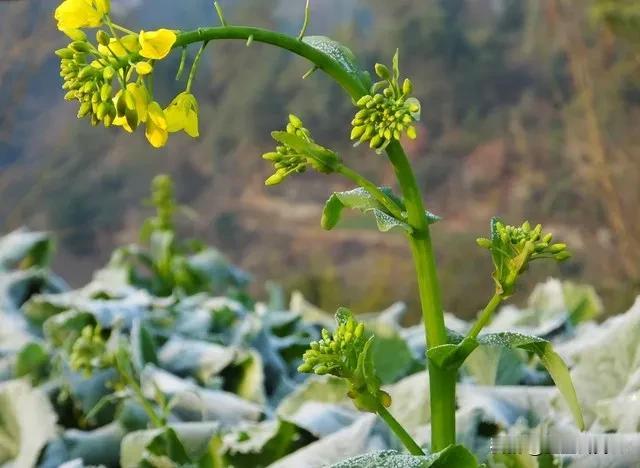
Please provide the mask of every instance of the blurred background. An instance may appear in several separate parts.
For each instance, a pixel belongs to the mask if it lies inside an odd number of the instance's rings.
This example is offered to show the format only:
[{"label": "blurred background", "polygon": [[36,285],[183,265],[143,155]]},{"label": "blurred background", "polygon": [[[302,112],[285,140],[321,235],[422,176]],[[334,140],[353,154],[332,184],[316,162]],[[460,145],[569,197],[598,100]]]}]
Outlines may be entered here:
[{"label": "blurred background", "polygon": [[[609,314],[625,310],[640,291],[640,161],[640,3],[635,0],[313,0],[309,33],[328,35],[349,45],[369,70],[376,61],[388,63],[398,47],[402,74],[411,77],[424,110],[418,140],[406,143],[430,209],[445,219],[433,228],[446,309],[469,318],[493,292],[489,254],[475,245],[475,238],[488,233],[489,218],[497,214],[510,223],[540,222],[571,246],[575,258],[560,266],[535,264],[514,300],[523,302],[531,284],[551,275],[595,285]],[[360,311],[380,309],[399,299],[416,306],[417,296],[409,250],[401,234],[379,234],[373,225],[356,216],[347,218],[335,232],[325,232],[318,226],[323,203],[332,191],[351,188],[339,178],[308,173],[269,189],[262,184],[272,169],[259,156],[274,146],[268,132],[281,127],[290,111],[300,116],[319,142],[340,152],[344,159],[381,184],[393,184],[393,174],[385,160],[363,147],[352,148],[348,139],[353,108],[340,89],[319,72],[302,81],[309,64],[268,46],[238,42],[211,43],[194,86],[201,106],[199,140],[176,134],[161,151],[149,147],[142,132],[130,135],[118,130],[93,129],[86,120],[76,120],[76,104],[64,101],[54,49],[67,44],[51,17],[57,3],[50,0],[0,1],[0,233],[23,226],[55,232],[59,245],[54,268],[73,285],[86,284],[93,270],[106,262],[113,247],[138,240],[138,229],[150,210],[143,205],[152,176],[165,171],[173,176],[179,200],[198,215],[184,221],[183,233],[209,242],[253,275],[256,294],[261,295],[265,281],[274,280],[289,290],[300,289],[311,301],[329,310],[342,303]],[[134,29],[168,27],[184,29],[218,24],[210,0],[112,0],[116,21]],[[221,0],[229,22],[256,25],[297,34],[303,17],[304,0]],[[167,104],[179,88],[174,81],[179,53],[156,72],[156,94]]]}]

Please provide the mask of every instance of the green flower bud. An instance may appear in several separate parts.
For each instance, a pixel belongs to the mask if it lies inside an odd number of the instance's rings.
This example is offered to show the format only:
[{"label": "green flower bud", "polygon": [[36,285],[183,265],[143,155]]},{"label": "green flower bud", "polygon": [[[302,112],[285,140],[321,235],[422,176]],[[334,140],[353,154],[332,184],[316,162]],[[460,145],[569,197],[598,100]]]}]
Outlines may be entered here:
[{"label": "green flower bud", "polygon": [[104,46],[108,46],[110,42],[110,38],[108,34],[104,31],[102,30],[98,30],[96,34],[96,39],[98,43]]},{"label": "green flower bud", "polygon": [[367,127],[363,126],[355,126],[357,127],[353,127],[350,137],[351,140],[359,139],[364,133]]},{"label": "green flower bud", "polygon": [[406,95],[412,94],[411,93],[413,89],[412,82],[407,78],[406,78],[403,83],[402,90],[403,94]]},{"label": "green flower bud", "polygon": [[115,75],[115,71],[113,67],[109,66],[108,66],[103,69],[103,78],[107,81],[111,81]]},{"label": "green flower bud", "polygon": [[68,48],[63,48],[56,50],[54,53],[59,57],[63,59],[72,59],[74,54],[74,51]]},{"label": "green flower bud", "polygon": [[567,246],[566,244],[562,243],[558,243],[551,245],[549,249],[550,251],[551,252],[555,254],[566,250]]},{"label": "green flower bud", "polygon": [[389,70],[385,65],[378,63],[376,63],[374,68],[377,75],[381,78],[388,80],[391,78],[391,74]]},{"label": "green flower bud", "polygon": [[106,101],[111,99],[112,87],[108,83],[104,83],[100,90],[100,97],[102,101]]},{"label": "green flower bud", "polygon": [[89,42],[77,40],[72,42],[69,46],[69,48],[76,52],[84,53],[88,53],[91,49],[88,43]]}]

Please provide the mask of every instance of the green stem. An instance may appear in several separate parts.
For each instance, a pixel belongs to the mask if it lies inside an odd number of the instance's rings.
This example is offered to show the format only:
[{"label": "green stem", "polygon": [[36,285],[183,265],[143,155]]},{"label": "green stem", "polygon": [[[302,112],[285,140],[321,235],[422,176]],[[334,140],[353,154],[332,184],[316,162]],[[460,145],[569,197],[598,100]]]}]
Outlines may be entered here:
[{"label": "green stem", "polygon": [[400,220],[405,220],[406,216],[401,211],[396,203],[378,187],[374,183],[367,179],[356,171],[342,164],[340,164],[336,170],[336,172],[344,176],[363,188],[368,192],[395,217]]},{"label": "green stem", "polygon": [[[427,348],[448,344],[435,261],[429,228],[421,193],[409,161],[399,141],[394,141],[385,149],[394,168],[405,200],[409,223],[414,229],[409,238],[417,275]],[[429,362],[431,419],[432,430],[431,451],[439,451],[455,443],[455,410],[456,406],[455,391],[457,373],[456,369],[441,369]]]},{"label": "green stem", "polygon": [[478,317],[476,321],[467,336],[471,338],[476,338],[481,330],[488,323],[492,316],[495,311],[502,301],[502,297],[499,293],[495,293],[489,302],[485,307]]},{"label": "green stem", "polygon": [[202,54],[208,43],[208,41],[204,41],[201,45],[194,59],[194,61],[191,67],[186,86],[186,91],[188,94],[191,90],[192,84],[200,62]]},{"label": "green stem", "polygon": [[307,0],[306,2],[304,15],[304,19],[302,27],[300,32],[298,36],[298,40],[302,40],[306,32],[307,27],[308,27],[310,16],[310,0]]},{"label": "green stem", "polygon": [[[417,274],[425,331],[429,347],[448,343],[440,299],[440,293],[429,229],[420,191],[408,160],[399,142],[395,141],[385,149],[393,165],[405,199],[409,224],[415,229],[409,237]],[[179,34],[174,49],[193,43],[221,39],[239,39],[246,40],[252,35],[254,41],[270,44],[290,51],[307,59],[334,79],[356,101],[369,91],[357,75],[345,69],[338,60],[298,39],[284,34],[259,28],[239,26],[204,28]],[[455,442],[455,393],[456,371],[441,370],[429,365],[432,425],[432,451],[442,450]]]},{"label": "green stem", "polygon": [[412,455],[425,455],[421,448],[406,431],[402,425],[395,419],[383,405],[379,403],[377,410],[378,415],[383,419],[388,426]]},{"label": "green stem", "polygon": [[223,27],[200,28],[194,31],[183,32],[178,35],[174,48],[179,48],[192,43],[222,39],[240,39],[245,41],[253,35],[253,41],[270,44],[288,50],[309,60],[337,81],[349,94],[353,99],[358,99],[368,92],[362,82],[346,70],[336,59],[296,38],[280,33],[259,28],[240,26],[227,26]]}]

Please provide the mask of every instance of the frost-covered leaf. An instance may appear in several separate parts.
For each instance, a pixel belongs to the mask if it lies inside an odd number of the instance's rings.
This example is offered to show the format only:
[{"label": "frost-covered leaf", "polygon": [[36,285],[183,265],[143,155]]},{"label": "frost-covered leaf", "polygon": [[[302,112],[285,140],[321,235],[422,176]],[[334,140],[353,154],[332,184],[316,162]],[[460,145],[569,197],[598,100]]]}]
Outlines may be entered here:
[{"label": "frost-covered leaf", "polygon": [[151,454],[161,457],[170,453],[180,459],[175,461],[180,464],[180,460],[197,460],[208,450],[210,439],[219,432],[219,427],[216,423],[208,422],[193,422],[189,423],[172,423],[168,429],[153,429],[133,432],[126,435],[122,440],[120,452],[120,467],[138,467],[140,463]]},{"label": "frost-covered leaf", "polygon": [[[334,228],[340,220],[343,209],[348,208],[359,210],[363,213],[373,215],[378,227],[381,232],[386,232],[396,227],[398,227],[410,233],[412,230],[411,226],[404,220],[398,219],[394,216],[364,188],[360,187],[347,191],[333,193],[327,201],[324,207],[321,224],[323,228],[329,230]],[[400,198],[395,195],[389,187],[380,187],[380,189],[396,206],[400,211],[405,212],[404,204]],[[441,218],[426,211],[426,216],[430,224],[437,222]]]},{"label": "frost-covered leaf", "polygon": [[44,267],[48,265],[53,249],[53,241],[47,233],[41,232],[32,232],[23,228],[12,232],[0,238],[0,271],[9,271],[15,269],[26,269],[34,266],[39,267]]},{"label": "frost-covered leaf", "polygon": [[327,436],[300,449],[270,465],[270,468],[285,468],[294,467],[317,468],[335,463],[347,457],[353,456],[380,448],[381,441],[373,436],[376,420],[376,416],[372,414],[363,415],[351,425],[341,430]]},{"label": "frost-covered leaf", "polygon": [[[640,299],[637,299],[633,306],[624,314],[610,318],[597,328],[589,328],[575,339],[558,348],[560,353],[573,363],[571,374],[577,391],[585,408],[589,425],[601,415],[605,429],[617,429],[623,422],[620,412],[613,409],[612,405],[620,404],[626,409],[630,397],[640,389],[640,348],[637,343],[640,335]],[[640,427],[640,415],[633,411],[635,403],[624,416],[629,417],[634,413],[639,417],[634,424],[629,418],[624,420],[624,425]]]},{"label": "frost-covered leaf", "polygon": [[333,465],[332,468],[446,468],[477,468],[478,464],[474,456],[467,449],[460,445],[452,445],[439,452],[425,456],[414,456],[391,451],[376,452],[355,457]]},{"label": "frost-covered leaf", "polygon": [[42,447],[55,436],[56,428],[56,415],[46,396],[41,390],[32,388],[25,380],[14,380],[8,382],[0,383],[0,465],[7,468],[20,468],[34,466]]},{"label": "frost-covered leaf", "polygon": [[186,339],[174,336],[161,347],[158,354],[160,365],[174,374],[185,377],[190,376],[196,378],[201,382],[209,382],[213,376],[217,375],[224,369],[234,362],[238,350],[216,344],[198,340]]},{"label": "frost-covered leaf", "polygon": [[75,429],[67,430],[47,446],[38,467],[43,468],[58,468],[65,462],[69,460],[80,459],[87,465],[118,466],[120,445],[125,433],[118,423],[112,423],[91,431],[83,431]]},{"label": "frost-covered leaf", "polygon": [[328,375],[324,376],[314,376],[309,378],[286,397],[281,402],[276,412],[277,416],[282,419],[288,421],[320,438],[340,430],[350,425],[359,417],[359,413],[354,409],[353,404],[347,396],[348,384],[345,380]]},{"label": "frost-covered leaf", "polygon": [[519,348],[536,354],[554,381],[558,389],[563,396],[571,412],[578,427],[583,430],[585,426],[581,408],[576,393],[568,368],[562,359],[553,349],[549,342],[540,338],[511,332],[504,332],[500,333],[482,335],[477,339],[481,345],[508,348]]},{"label": "frost-covered leaf", "polygon": [[510,330],[551,339],[559,334],[568,335],[576,325],[595,319],[602,311],[602,304],[595,290],[590,286],[560,281],[556,279],[550,279],[545,282],[538,284],[528,298],[527,307],[523,309],[514,306],[508,305],[500,309],[486,330],[489,331]]},{"label": "frost-covered leaf", "polygon": [[300,447],[299,438],[295,425],[279,420],[272,420],[259,423],[243,424],[223,436],[221,452],[225,461],[231,466],[238,468],[256,468],[266,466]]},{"label": "frost-covered leaf", "polygon": [[142,384],[145,395],[149,398],[153,398],[158,389],[171,399],[172,411],[182,419],[186,421],[216,421],[225,426],[233,426],[245,420],[254,421],[259,420],[263,413],[261,406],[241,398],[232,393],[218,390],[205,389],[187,380],[181,379],[168,372],[147,365],[142,375]]},{"label": "frost-covered leaf", "polygon": [[[351,50],[342,44],[325,36],[304,36],[302,41],[332,59],[336,67],[342,70],[356,80],[362,87],[359,91],[363,92],[367,92],[371,86],[371,79],[367,73],[362,70],[355,56]],[[331,75],[332,70],[324,70]]]}]

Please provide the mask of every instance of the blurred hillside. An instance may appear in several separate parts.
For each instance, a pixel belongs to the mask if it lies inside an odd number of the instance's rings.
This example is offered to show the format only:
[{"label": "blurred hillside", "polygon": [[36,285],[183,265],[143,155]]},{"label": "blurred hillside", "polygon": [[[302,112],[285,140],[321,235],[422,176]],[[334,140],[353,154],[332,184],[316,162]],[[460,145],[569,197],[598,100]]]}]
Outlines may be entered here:
[{"label": "blurred hillside", "polygon": [[[528,279],[531,283],[551,274],[595,284],[611,312],[623,311],[640,291],[640,223],[636,215],[640,194],[640,133],[638,127],[640,108],[640,10],[633,0],[570,1],[566,0],[312,0],[311,34],[325,34],[348,44],[369,69],[376,61],[387,62],[399,46],[403,73],[412,78],[424,110],[420,138],[408,146],[431,210],[445,218],[435,229],[446,307],[464,316],[475,312],[491,292],[490,259],[473,241],[487,231],[489,218],[497,214],[514,223],[526,218],[543,223],[572,247],[576,257],[561,270],[534,268]],[[141,204],[153,175],[168,171],[175,179],[180,201],[194,209],[198,218],[185,222],[185,232],[214,244],[255,276],[257,285],[274,278],[289,288],[301,288],[311,300],[329,309],[340,303],[362,310],[381,308],[398,299],[415,304],[416,293],[409,253],[400,235],[382,235],[356,217],[348,219],[341,230],[329,233],[319,229],[320,208],[332,190],[348,188],[338,179],[308,173],[274,189],[262,186],[270,168],[258,156],[273,146],[268,132],[281,127],[289,111],[301,116],[321,144],[337,149],[352,164],[382,183],[391,184],[393,174],[384,162],[364,148],[350,148],[347,131],[353,110],[341,91],[319,72],[302,82],[308,64],[267,46],[222,42],[209,46],[194,89],[201,105],[201,139],[195,141],[177,136],[162,151],[149,148],[143,135],[92,129],[86,120],[77,121],[75,106],[63,100],[54,50],[66,42],[52,21],[53,0],[0,1],[0,229],[2,233],[22,225],[54,231],[59,239],[58,270],[73,283],[81,283],[116,245],[133,241],[147,211]],[[133,29],[166,26],[185,29],[218,23],[209,0],[112,0],[115,9]],[[233,23],[257,25],[297,34],[303,12],[304,0],[221,1],[227,16]],[[166,103],[175,93],[177,56],[156,75],[156,91]]]}]

